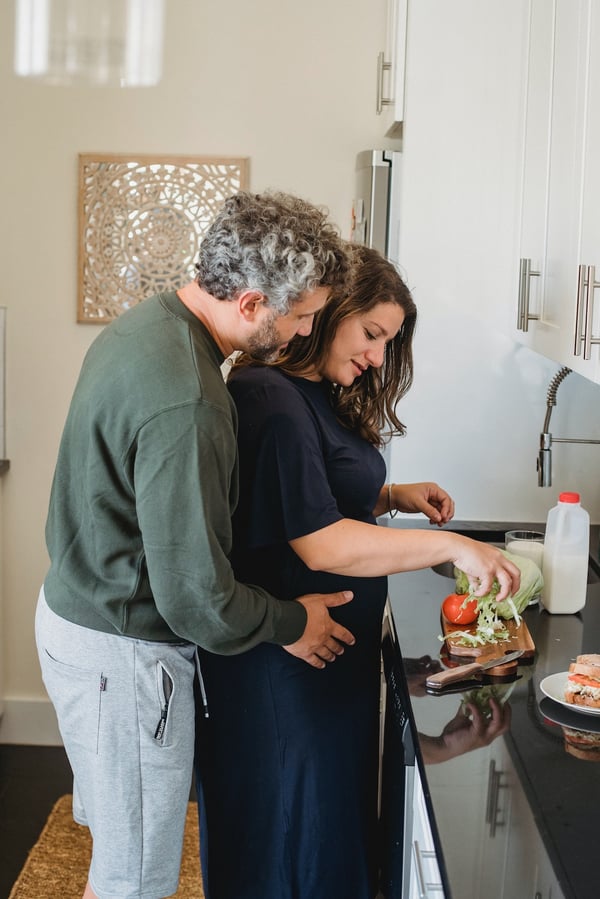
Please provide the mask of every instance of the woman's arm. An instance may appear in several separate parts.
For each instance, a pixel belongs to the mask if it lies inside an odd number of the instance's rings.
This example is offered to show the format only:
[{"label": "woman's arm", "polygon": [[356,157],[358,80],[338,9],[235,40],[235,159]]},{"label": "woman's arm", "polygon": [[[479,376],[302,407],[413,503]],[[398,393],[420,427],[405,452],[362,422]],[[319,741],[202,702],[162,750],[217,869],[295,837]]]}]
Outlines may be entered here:
[{"label": "woman's arm", "polygon": [[499,601],[518,591],[521,571],[495,547],[448,531],[411,530],[377,526],[348,519],[344,519],[312,533],[292,540],[289,544],[309,569],[357,577],[372,577],[425,568],[449,560],[468,575],[477,595],[486,595],[490,590],[495,578],[501,586],[497,597]]},{"label": "woman's arm", "polygon": [[419,733],[419,744],[426,764],[433,764],[443,762],[462,754],[488,745],[501,735],[509,730],[511,721],[511,710],[508,703],[503,706],[494,699],[490,699],[491,716],[488,720],[474,704],[469,703],[466,708],[471,713],[469,717],[460,707],[453,719],[448,723],[439,737],[434,737]]}]

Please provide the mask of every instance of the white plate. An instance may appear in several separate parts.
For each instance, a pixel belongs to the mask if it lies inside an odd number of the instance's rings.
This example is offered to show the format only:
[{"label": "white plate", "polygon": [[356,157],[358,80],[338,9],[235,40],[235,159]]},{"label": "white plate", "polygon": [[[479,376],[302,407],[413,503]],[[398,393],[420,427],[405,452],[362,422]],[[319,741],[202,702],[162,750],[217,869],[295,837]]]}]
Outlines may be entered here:
[{"label": "white plate", "polygon": [[555,724],[586,733],[595,733],[600,734],[600,717],[588,716],[582,716],[578,714],[577,707],[569,704],[568,708],[547,697],[543,697],[540,701],[539,705],[539,709],[544,718]]},{"label": "white plate", "polygon": [[564,700],[564,692],[568,676],[568,672],[561,672],[556,674],[550,675],[543,679],[540,685],[541,691],[548,697],[575,712],[597,716],[600,715],[600,709],[591,708],[568,703]]}]

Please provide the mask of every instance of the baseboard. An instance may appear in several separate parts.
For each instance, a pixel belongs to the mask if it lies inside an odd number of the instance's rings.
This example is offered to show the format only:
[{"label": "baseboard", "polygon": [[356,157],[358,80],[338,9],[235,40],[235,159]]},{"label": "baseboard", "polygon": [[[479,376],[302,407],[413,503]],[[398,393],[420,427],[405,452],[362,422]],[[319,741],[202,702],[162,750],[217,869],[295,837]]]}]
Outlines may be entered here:
[{"label": "baseboard", "polygon": [[55,746],[62,745],[62,740],[59,732],[54,709],[49,700],[13,700],[5,698],[3,702],[3,710],[0,720],[0,744],[13,744]]}]

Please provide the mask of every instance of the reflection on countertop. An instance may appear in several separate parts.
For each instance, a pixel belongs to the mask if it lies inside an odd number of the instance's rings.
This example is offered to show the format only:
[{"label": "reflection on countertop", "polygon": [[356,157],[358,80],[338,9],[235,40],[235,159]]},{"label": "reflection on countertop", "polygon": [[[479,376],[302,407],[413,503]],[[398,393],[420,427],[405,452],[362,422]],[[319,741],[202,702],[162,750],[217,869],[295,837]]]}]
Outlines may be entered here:
[{"label": "reflection on countertop", "polygon": [[[586,607],[575,615],[550,615],[539,605],[529,607],[523,615],[537,648],[532,664],[519,666],[519,677],[510,690],[510,730],[490,745],[438,764],[428,764],[427,742],[441,733],[459,711],[465,697],[460,692],[434,696],[410,690],[410,712],[443,862],[453,899],[478,899],[482,897],[531,895],[527,892],[510,892],[509,880],[498,886],[499,871],[504,871],[509,843],[520,842],[521,856],[516,854],[515,871],[522,859],[521,878],[528,864],[532,867],[531,829],[551,861],[551,871],[566,899],[596,899],[599,888],[596,872],[597,828],[600,824],[600,780],[594,767],[566,752],[562,726],[543,713],[540,683],[548,675],[567,670],[570,660],[580,653],[600,652],[600,582],[589,584]],[[440,661],[441,641],[440,605],[445,596],[454,591],[454,580],[429,569],[389,577],[390,604],[407,680],[415,659],[426,657]],[[509,822],[500,806],[512,776],[520,791],[513,794]],[[482,530],[484,522],[453,523],[451,530]],[[593,528],[592,540],[597,564],[599,526]],[[493,522],[489,528],[499,532],[516,525]],[[524,529],[539,529],[539,523],[518,523]],[[415,520],[387,526],[416,527]],[[586,716],[580,715],[582,732],[586,725]]]},{"label": "reflection on countertop", "polygon": [[0,459],[0,477],[7,473],[10,467],[10,461],[7,459]]}]

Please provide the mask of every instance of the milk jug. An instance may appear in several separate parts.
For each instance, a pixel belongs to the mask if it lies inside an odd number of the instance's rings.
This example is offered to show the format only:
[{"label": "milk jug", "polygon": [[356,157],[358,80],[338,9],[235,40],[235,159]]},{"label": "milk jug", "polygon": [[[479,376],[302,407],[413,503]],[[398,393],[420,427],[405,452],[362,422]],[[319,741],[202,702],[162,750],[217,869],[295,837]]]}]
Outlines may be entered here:
[{"label": "milk jug", "polygon": [[589,535],[590,521],[589,514],[581,506],[579,493],[564,492],[559,495],[558,503],[548,513],[545,535],[543,558],[543,571],[544,585],[542,595],[542,602],[547,612],[560,614],[575,613],[584,607],[586,599],[589,547]]}]

